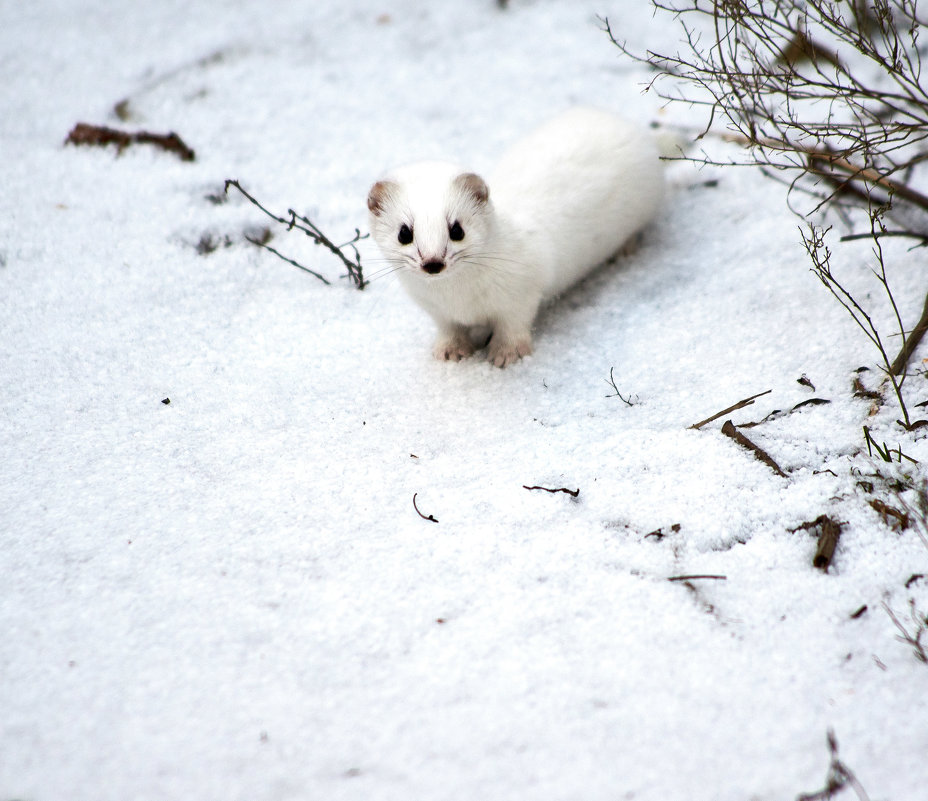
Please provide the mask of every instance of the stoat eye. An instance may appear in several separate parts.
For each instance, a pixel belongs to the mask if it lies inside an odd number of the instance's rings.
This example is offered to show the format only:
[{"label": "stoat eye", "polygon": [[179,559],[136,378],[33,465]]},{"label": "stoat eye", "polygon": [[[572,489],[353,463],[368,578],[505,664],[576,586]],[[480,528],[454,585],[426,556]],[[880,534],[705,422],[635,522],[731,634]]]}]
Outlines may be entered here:
[{"label": "stoat eye", "polygon": [[401,245],[407,245],[412,243],[413,239],[413,230],[406,224],[402,224],[399,230],[397,238]]},{"label": "stoat eye", "polygon": [[459,222],[455,221],[449,228],[449,235],[451,240],[455,241],[459,241],[463,239],[465,234],[463,229]]}]

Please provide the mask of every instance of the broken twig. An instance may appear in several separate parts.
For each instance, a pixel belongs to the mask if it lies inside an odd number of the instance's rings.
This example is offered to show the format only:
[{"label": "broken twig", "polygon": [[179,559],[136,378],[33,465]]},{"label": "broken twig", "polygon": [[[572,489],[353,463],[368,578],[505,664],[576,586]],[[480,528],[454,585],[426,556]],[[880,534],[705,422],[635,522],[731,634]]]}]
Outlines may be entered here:
[{"label": "broken twig", "polygon": [[416,502],[417,494],[418,493],[414,493],[413,498],[413,505],[415,510],[419,516],[423,519],[431,522],[438,523],[439,521],[431,514],[427,516],[422,513],[419,509]]},{"label": "broken twig", "polygon": [[818,538],[816,551],[813,557],[813,566],[823,571],[827,572],[833,558],[837,543],[842,530],[843,524],[835,521],[824,515],[819,518],[821,532]]},{"label": "broken twig", "polygon": [[66,144],[104,147],[111,144],[116,144],[118,153],[135,143],[150,144],[163,150],[175,153],[182,161],[192,161],[196,158],[194,151],[186,145],[176,133],[156,134],[147,131],[129,132],[86,123],[77,123],[67,136]]},{"label": "broken twig", "polygon": [[[663,530],[663,526],[644,535],[644,539],[651,537],[655,537],[659,541],[663,539],[666,535]],[[674,533],[679,532],[682,524],[676,523],[670,526],[670,531]]]},{"label": "broken twig", "polygon": [[824,513],[812,521],[804,523],[789,531],[794,532],[801,530],[811,530],[816,528],[820,530],[816,552],[812,561],[813,566],[827,572],[833,556],[842,529],[845,523],[835,521]]},{"label": "broken twig", "polygon": [[689,429],[698,429],[707,424],[731,412],[752,404],[755,399],[770,393],[773,390],[768,390],[747,398],[701,421],[690,426]]},{"label": "broken twig", "polygon": [[749,450],[754,454],[756,458],[764,463],[769,467],[778,475],[782,477],[788,477],[775,461],[762,449],[737,430],[731,420],[727,420],[721,429],[722,433],[731,438],[740,445]]},{"label": "broken twig", "polygon": [[908,514],[878,499],[870,499],[869,504],[875,511],[879,513],[884,523],[894,530],[906,530],[912,523]]}]

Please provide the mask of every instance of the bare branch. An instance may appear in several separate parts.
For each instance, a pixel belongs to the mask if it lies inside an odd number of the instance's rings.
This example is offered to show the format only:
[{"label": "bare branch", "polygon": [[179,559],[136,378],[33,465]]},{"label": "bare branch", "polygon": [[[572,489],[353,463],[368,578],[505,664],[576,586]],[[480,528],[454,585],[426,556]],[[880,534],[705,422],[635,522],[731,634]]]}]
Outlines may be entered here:
[{"label": "bare branch", "polygon": [[[361,258],[356,243],[370,235],[363,235],[355,228],[355,237],[342,245],[336,245],[307,217],[298,214],[292,209],[288,209],[288,218],[275,214],[265,207],[242,187],[238,180],[228,179],[225,183],[225,192],[228,193],[229,187],[234,187],[250,202],[270,218],[287,227],[288,231],[296,229],[301,231],[311,238],[315,244],[323,246],[336,256],[346,268],[349,277],[358,289],[363,289],[366,285],[361,264]],[[261,245],[282,258],[289,263],[329,283],[317,273],[283,256],[272,248]],[[354,260],[349,259],[342,250],[347,247],[352,248]]]},{"label": "bare branch", "polygon": [[[744,161],[733,162],[798,174],[792,188],[815,193],[826,205],[840,200],[850,182],[863,184],[862,206],[875,188],[887,190],[899,201],[920,208],[928,234],[928,197],[910,182],[911,170],[927,157],[919,145],[928,140],[928,92],[923,85],[918,38],[922,22],[912,0],[879,0],[870,9],[860,2],[836,3],[825,0],[780,0],[774,3],[749,3],[738,0],[653,0],[654,9],[673,16],[680,24],[684,37],[677,52],[634,52],[616,37],[606,17],[600,20],[604,31],[620,52],[657,72],[650,85],[662,99],[707,108],[709,120],[699,139],[723,122],[726,136],[740,139],[749,149]],[[719,163],[705,153],[687,158],[702,163]]]}]

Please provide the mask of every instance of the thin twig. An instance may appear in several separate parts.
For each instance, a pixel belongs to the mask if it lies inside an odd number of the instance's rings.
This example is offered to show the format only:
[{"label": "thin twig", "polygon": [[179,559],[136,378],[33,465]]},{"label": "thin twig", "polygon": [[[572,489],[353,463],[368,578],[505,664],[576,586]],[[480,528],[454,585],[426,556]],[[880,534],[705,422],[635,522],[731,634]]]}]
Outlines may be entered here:
[{"label": "thin twig", "polygon": [[430,522],[438,523],[439,521],[431,514],[427,516],[422,513],[419,509],[416,502],[417,494],[418,493],[414,493],[413,498],[413,504],[414,508],[417,513],[421,518]]},{"label": "thin twig", "polygon": [[772,392],[772,390],[768,390],[747,398],[701,421],[690,426],[689,429],[698,429],[707,424],[731,412],[745,407],[749,405],[753,404],[754,400]]},{"label": "thin twig", "polygon": [[727,580],[727,576],[723,575],[703,574],[696,574],[694,575],[683,575],[668,577],[666,581],[675,582],[683,582],[693,580]]},{"label": "thin twig", "polygon": [[531,486],[523,485],[523,488],[529,490],[541,490],[550,493],[565,493],[575,498],[579,496],[580,492],[579,488],[575,490],[571,490],[566,488],[549,488],[541,486]]},{"label": "thin twig", "polygon": [[622,395],[617,386],[614,379],[614,367],[610,367],[610,372],[609,379],[604,379],[607,383],[611,385],[614,390],[613,394],[605,396],[606,398],[617,397],[628,406],[634,406],[630,394],[627,399]]},{"label": "thin twig", "polygon": [[[285,218],[272,212],[265,207],[242,187],[238,180],[228,179],[225,182],[225,192],[228,193],[229,187],[234,187],[250,202],[270,218],[287,227],[287,230],[300,230],[312,239],[315,244],[323,246],[336,256],[343,263],[349,276],[358,289],[363,289],[367,283],[363,277],[360,254],[355,244],[370,235],[362,235],[359,229],[355,229],[355,237],[340,246],[334,243],[311,221],[306,217],[298,214],[292,209],[287,210],[289,217]],[[344,247],[351,247],[355,256],[354,261],[350,260],[343,252]],[[312,274],[317,274],[297,264],[297,266]],[[285,258],[289,263],[294,264],[291,260]]]},{"label": "thin twig", "polygon": [[245,239],[258,247],[266,249],[284,261],[299,269],[312,275],[327,285],[332,285],[324,276],[285,256],[271,246],[252,237],[246,236]]},{"label": "thin twig", "polygon": [[[881,336],[871,317],[852,294],[838,280],[832,272],[830,263],[831,251],[825,243],[825,237],[830,229],[809,224],[809,235],[800,229],[803,244],[813,263],[812,270],[833,296],[845,309],[878,351],[902,413],[905,427],[910,426],[910,419],[901,388],[901,382],[891,369],[891,363]],[[895,307],[895,303],[885,275],[885,266],[880,259],[880,271],[877,275]]]}]

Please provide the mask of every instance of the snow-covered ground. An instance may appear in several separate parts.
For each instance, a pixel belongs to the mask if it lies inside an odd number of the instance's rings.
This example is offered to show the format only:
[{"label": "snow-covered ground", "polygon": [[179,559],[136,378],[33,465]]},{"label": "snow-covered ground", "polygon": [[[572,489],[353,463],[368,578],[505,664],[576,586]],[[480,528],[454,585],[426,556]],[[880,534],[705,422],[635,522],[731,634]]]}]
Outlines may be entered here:
[{"label": "snow-covered ground", "polygon": [[[388,166],[419,157],[450,156],[484,171],[507,143],[555,111],[581,101],[619,110],[635,120],[703,124],[699,110],[666,108],[640,89],[648,74],[618,54],[594,19],[605,13],[619,35],[653,48],[676,42],[679,29],[640,0],[513,0],[504,12],[493,1],[337,0],[117,3],[37,0],[0,9],[0,801],[507,799],[775,801],[822,788],[830,760],[825,733],[833,728],[842,759],[874,800],[915,801],[928,797],[928,673],[883,606],[914,632],[909,603],[928,613],[928,546],[915,526],[894,531],[869,502],[901,503],[884,476],[924,477],[928,438],[901,430],[892,398],[876,413],[851,390],[859,366],[870,389],[878,385],[876,352],[811,272],[782,188],[754,172],[670,165],[667,207],[638,250],[603,270],[540,317],[533,356],[504,371],[477,358],[455,365],[431,360],[432,325],[388,275],[355,292],[330,253],[276,227],[272,245],[332,279],[330,287],[243,241],[243,232],[269,223],[239,195],[214,202],[229,177],[281,212],[292,206],[341,241],[366,224],[366,188]],[[193,163],[141,144],[122,152],[62,144],[77,121],[178,134],[197,152]],[[891,320],[863,244],[836,246],[835,266],[891,336]],[[926,285],[924,252],[890,249],[891,276],[904,320],[917,320]],[[814,397],[830,400],[743,430],[787,471],[783,479],[719,431],[723,421],[753,422]],[[815,532],[799,527],[825,513],[845,524],[830,571],[814,570]],[[867,455],[861,427],[920,462],[889,465]],[[905,390],[911,408],[928,397],[922,347]],[[750,395],[772,391],[696,431],[688,426]],[[524,485],[579,489],[579,497],[523,489]],[[373,248],[364,247],[368,274],[382,267]],[[693,573],[725,578],[667,581]]]}]

